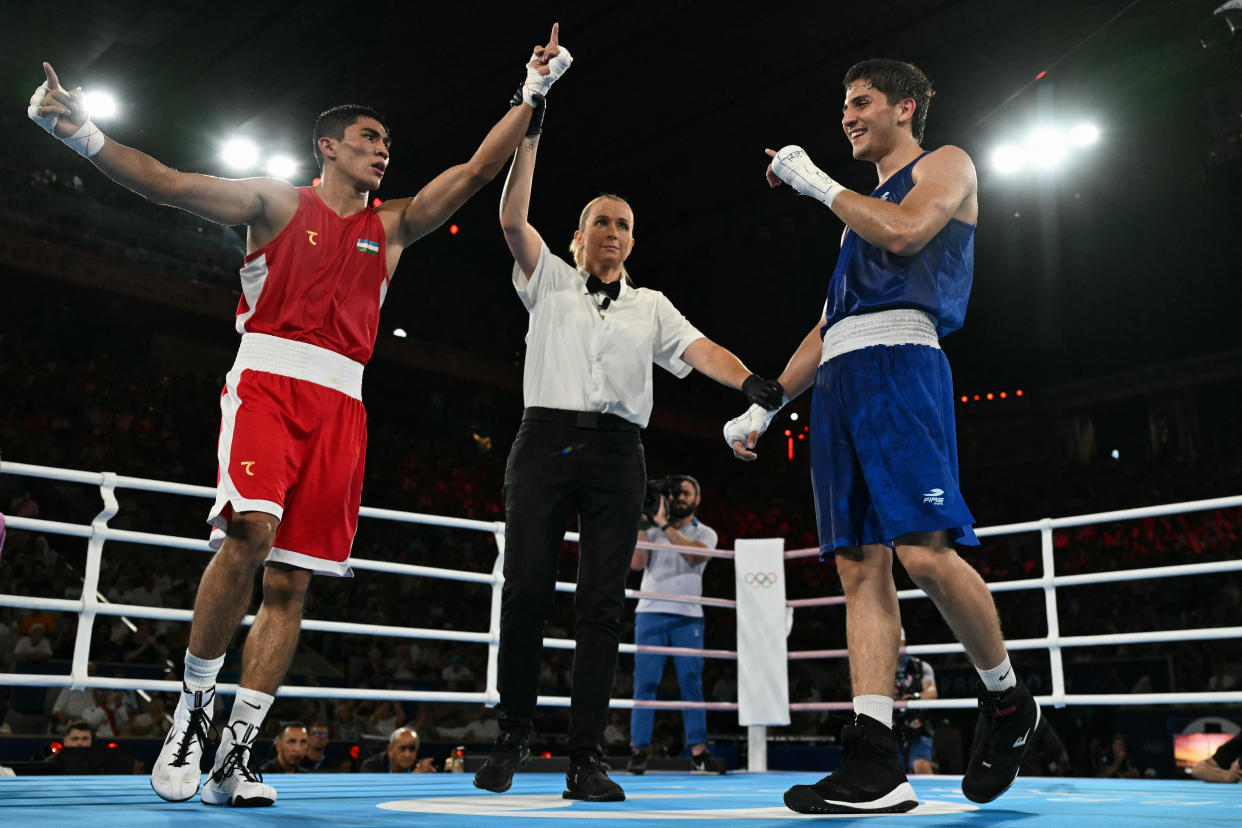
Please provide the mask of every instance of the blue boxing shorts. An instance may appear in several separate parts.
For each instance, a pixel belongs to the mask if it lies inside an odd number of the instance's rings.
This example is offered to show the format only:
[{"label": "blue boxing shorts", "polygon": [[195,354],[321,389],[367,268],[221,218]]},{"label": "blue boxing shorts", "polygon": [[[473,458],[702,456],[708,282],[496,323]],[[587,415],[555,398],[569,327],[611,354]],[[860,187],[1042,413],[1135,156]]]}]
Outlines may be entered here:
[{"label": "blue boxing shorts", "polygon": [[822,558],[831,558],[837,548],[881,543],[888,545],[907,533],[946,530],[954,545],[979,545],[972,527],[974,520],[959,491],[951,370],[942,349],[924,345],[870,346],[842,354],[820,365],[815,379],[810,432],[812,478]]}]

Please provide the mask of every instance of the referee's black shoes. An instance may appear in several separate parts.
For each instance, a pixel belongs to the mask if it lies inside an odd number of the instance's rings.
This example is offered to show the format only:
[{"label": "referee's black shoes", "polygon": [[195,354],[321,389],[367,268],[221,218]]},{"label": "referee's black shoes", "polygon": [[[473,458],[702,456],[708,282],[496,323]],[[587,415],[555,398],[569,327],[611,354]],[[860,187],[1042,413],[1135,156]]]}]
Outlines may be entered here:
[{"label": "referee's black shoes", "polygon": [[503,793],[511,788],[514,772],[529,761],[531,754],[528,740],[515,733],[502,733],[497,738],[487,760],[474,777],[473,783],[475,787],[497,793]]},{"label": "referee's black shoes", "polygon": [[791,810],[805,814],[866,813],[899,813],[909,811],[918,805],[917,797],[904,772],[899,755],[898,743],[891,728],[868,716],[858,714],[853,724],[845,726],[842,731],[843,757],[840,768],[814,785],[796,785],[784,794],[784,802]]},{"label": "referee's black shoes", "polygon": [[580,800],[600,802],[624,801],[625,797],[623,789],[607,776],[608,766],[597,752],[588,751],[580,753],[571,753],[569,770],[566,776],[566,789],[562,795],[564,799]]},{"label": "referee's black shoes", "polygon": [[1008,789],[1016,778],[1024,756],[1034,741],[1041,714],[1039,706],[1026,686],[1020,680],[1017,685],[999,693],[989,692],[979,686],[979,712],[969,761],[962,783],[962,791],[967,798],[976,803],[987,803],[997,798]]}]

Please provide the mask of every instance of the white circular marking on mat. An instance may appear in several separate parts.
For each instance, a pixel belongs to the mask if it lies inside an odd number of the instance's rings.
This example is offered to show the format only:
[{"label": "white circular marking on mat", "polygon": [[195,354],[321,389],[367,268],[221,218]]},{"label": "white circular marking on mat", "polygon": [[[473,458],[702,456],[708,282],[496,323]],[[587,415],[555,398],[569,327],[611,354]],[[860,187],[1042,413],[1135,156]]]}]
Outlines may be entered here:
[{"label": "white circular marking on mat", "polygon": [[[416,813],[428,813],[486,817],[639,820],[799,819],[854,818],[861,816],[898,817],[902,814],[877,814],[801,815],[782,807],[740,808],[702,808],[643,810],[620,810],[613,807],[614,803],[589,803],[563,799],[558,795],[519,795],[432,797],[384,802],[377,805],[380,809]],[[978,810],[977,806],[967,803],[936,801],[924,801],[905,816],[922,816],[961,813]],[[628,801],[652,799],[686,799],[686,794],[628,795]]]}]

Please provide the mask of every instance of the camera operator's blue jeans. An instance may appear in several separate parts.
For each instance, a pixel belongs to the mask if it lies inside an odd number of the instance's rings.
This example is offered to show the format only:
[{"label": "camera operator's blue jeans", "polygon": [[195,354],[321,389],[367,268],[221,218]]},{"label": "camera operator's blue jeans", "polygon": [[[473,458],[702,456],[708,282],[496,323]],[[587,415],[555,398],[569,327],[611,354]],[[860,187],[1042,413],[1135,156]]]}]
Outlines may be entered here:
[{"label": "camera operator's blue jeans", "polygon": [[[641,645],[703,649],[704,618],[672,614],[642,612],[635,615],[635,643]],[[667,657],[661,654],[635,653],[634,698],[655,700]],[[701,681],[703,661],[702,657],[686,656],[672,656],[683,701],[703,702]],[[634,708],[631,719],[631,742],[635,748],[647,748],[651,744],[654,710]],[[705,710],[682,710],[686,747],[706,743]]]}]

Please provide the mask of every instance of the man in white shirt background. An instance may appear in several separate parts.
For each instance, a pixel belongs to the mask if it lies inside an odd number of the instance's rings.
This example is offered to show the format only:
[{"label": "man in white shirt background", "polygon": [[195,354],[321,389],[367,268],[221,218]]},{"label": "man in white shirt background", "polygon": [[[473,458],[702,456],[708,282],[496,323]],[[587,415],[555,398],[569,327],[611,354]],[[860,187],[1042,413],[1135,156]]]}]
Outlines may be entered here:
[{"label": "man in white shirt background", "polygon": [[[645,515],[652,525],[638,532],[638,542],[659,543],[714,550],[718,533],[695,517],[702,498],[699,481],[688,475],[678,475],[648,484],[652,490],[664,490],[653,513]],[[701,605],[649,598],[641,598],[635,610],[635,643],[640,645],[702,649],[705,624]],[[710,556],[672,550],[635,548],[630,569],[643,572],[640,590],[644,592],[702,596],[702,576]],[[633,774],[644,774],[651,750],[654,710],[635,707],[631,717],[631,757],[626,770]],[[660,654],[636,653],[634,673],[634,700],[656,700],[667,656]],[[704,709],[682,711],[686,745],[691,749],[692,771],[706,772],[710,756],[706,744],[706,719]],[[702,701],[702,657],[672,656],[683,701]]]}]

